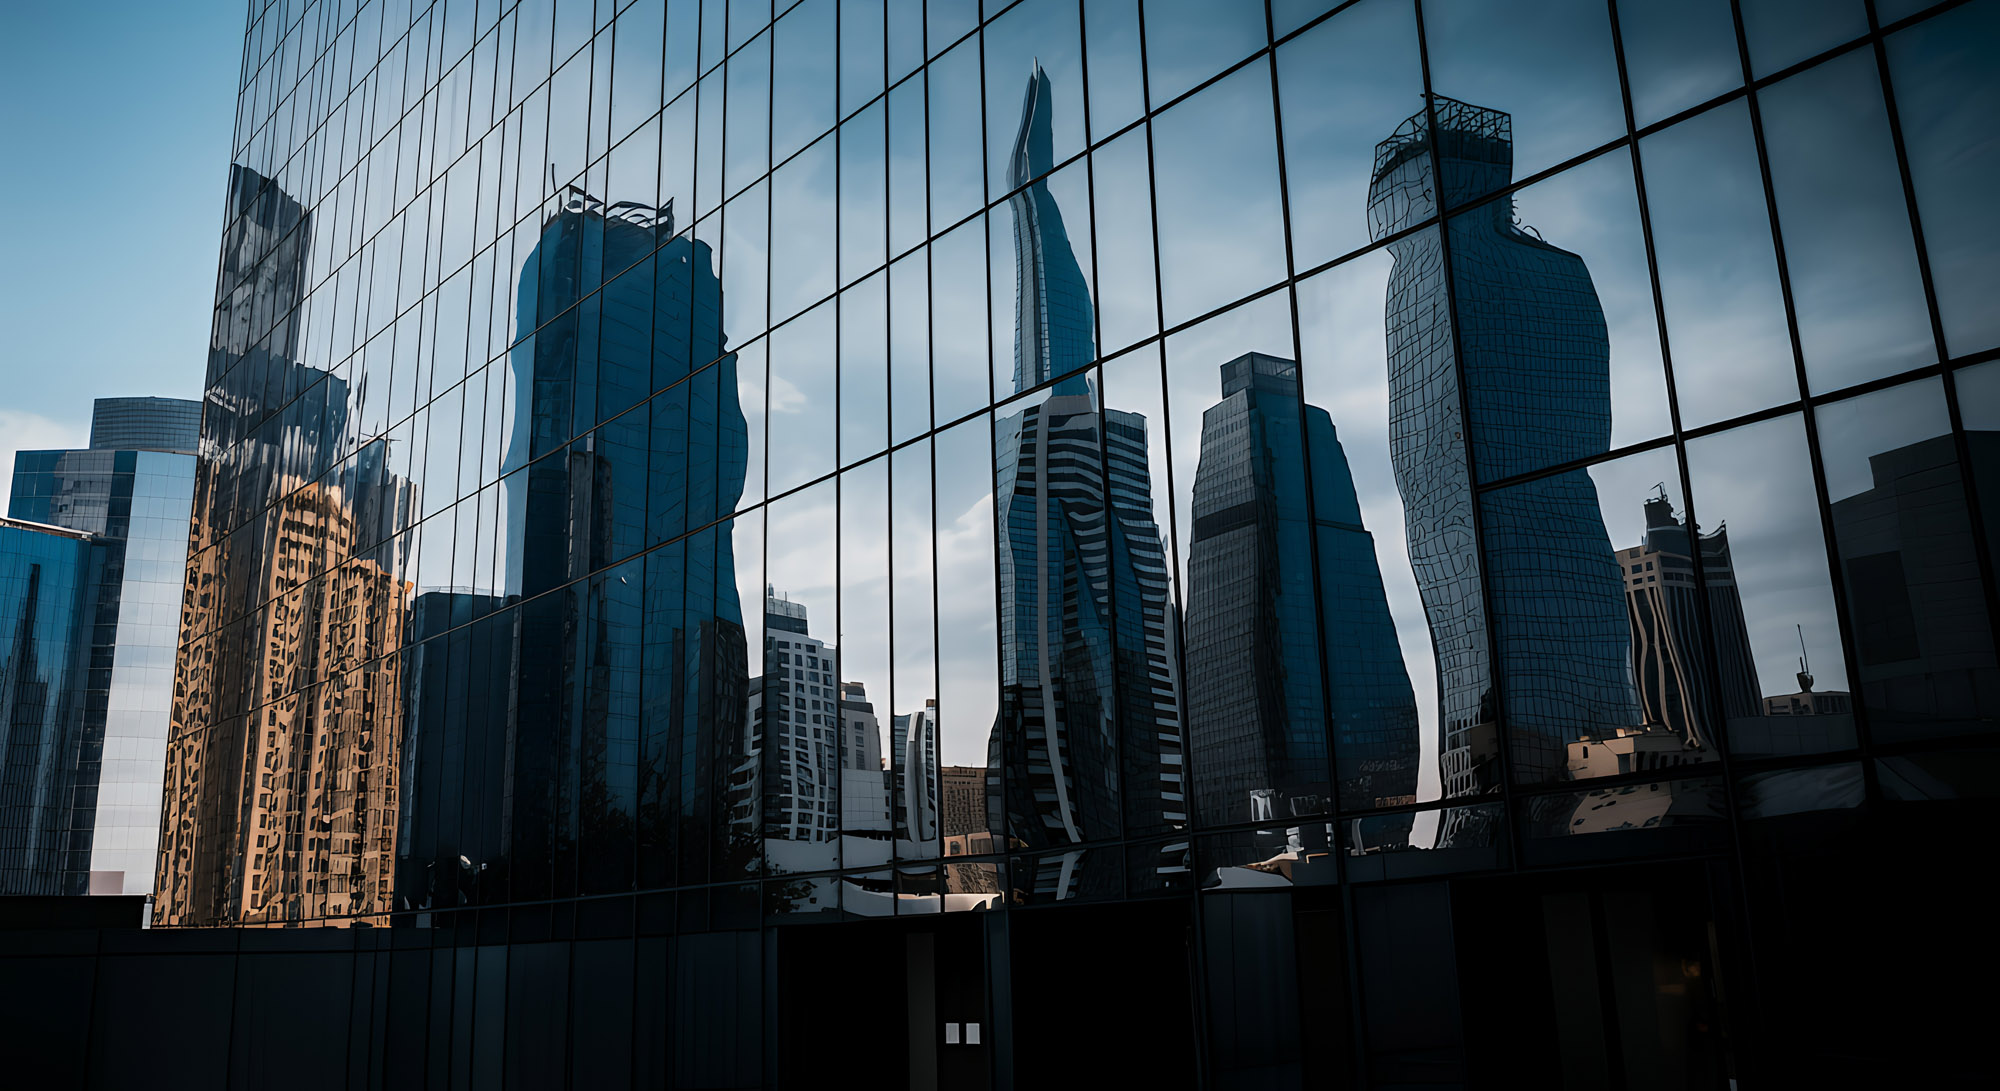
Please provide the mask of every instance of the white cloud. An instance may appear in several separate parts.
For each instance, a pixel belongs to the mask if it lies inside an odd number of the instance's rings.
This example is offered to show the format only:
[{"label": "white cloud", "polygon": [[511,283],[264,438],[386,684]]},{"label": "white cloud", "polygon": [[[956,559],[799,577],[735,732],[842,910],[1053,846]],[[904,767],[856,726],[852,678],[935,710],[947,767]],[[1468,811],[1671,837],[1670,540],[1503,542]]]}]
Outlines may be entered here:
[{"label": "white cloud", "polygon": [[4,453],[5,463],[0,466],[0,514],[10,507],[14,457],[18,451],[84,447],[87,442],[87,426],[79,422],[56,420],[23,410],[0,409],[0,453]]}]

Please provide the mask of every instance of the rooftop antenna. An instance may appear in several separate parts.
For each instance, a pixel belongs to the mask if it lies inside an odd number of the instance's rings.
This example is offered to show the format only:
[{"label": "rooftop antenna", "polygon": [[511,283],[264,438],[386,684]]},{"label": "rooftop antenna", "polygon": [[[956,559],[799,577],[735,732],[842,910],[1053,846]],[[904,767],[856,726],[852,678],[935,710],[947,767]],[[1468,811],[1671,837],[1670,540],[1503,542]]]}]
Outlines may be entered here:
[{"label": "rooftop antenna", "polygon": [[1809,668],[1806,645],[1803,636],[1802,624],[1796,624],[1801,648],[1800,669],[1797,676],[1802,692],[1809,693],[1813,690],[1814,677]]}]

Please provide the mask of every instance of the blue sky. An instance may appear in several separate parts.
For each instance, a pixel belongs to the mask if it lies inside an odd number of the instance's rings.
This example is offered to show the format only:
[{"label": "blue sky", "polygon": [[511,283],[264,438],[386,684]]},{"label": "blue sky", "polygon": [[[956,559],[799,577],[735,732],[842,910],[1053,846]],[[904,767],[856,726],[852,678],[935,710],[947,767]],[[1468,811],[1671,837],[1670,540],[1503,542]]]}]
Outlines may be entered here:
[{"label": "blue sky", "polygon": [[0,201],[13,214],[0,255],[0,424],[0,511],[4,511],[15,449],[83,445],[93,397],[115,395],[198,396],[203,373],[245,13],[241,0],[100,0],[90,3],[0,3]]}]

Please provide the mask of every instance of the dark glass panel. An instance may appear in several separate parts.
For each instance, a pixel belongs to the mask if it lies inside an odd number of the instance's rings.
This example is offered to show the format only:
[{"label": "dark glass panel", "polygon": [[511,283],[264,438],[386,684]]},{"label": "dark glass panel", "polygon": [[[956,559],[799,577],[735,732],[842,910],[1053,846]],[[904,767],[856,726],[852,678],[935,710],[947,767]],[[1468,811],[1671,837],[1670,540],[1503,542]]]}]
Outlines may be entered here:
[{"label": "dark glass panel", "polygon": [[840,280],[844,286],[882,266],[888,234],[886,139],[884,125],[886,104],[874,104],[842,125],[839,137],[839,213],[838,220]]},{"label": "dark glass panel", "polygon": [[1991,139],[1990,119],[2000,110],[2000,73],[1990,61],[2000,49],[2000,5],[1989,1],[1955,8],[1897,34],[1887,41],[1894,96],[1923,227],[1925,246],[1948,353],[1962,356],[2000,344],[2000,311],[1991,305],[2000,283],[1992,258],[2000,242],[2000,208],[1986,195],[2000,166],[2000,148]]},{"label": "dark glass panel", "polygon": [[1405,120],[1421,101],[1422,71],[1417,49],[1417,29],[1412,7],[1398,0],[1364,0],[1280,47],[1276,54],[1279,102],[1284,136],[1287,197],[1296,267],[1304,269],[1363,247],[1370,241],[1367,220],[1357,210],[1364,210],[1378,142]]},{"label": "dark glass panel", "polygon": [[610,136],[612,141],[618,141],[658,110],[662,102],[664,42],[666,11],[665,0],[638,0],[619,15],[615,28]]},{"label": "dark glass panel", "polygon": [[[984,202],[982,147],[980,52],[976,37],[933,61],[926,70],[928,96],[929,213],[933,232],[939,230],[977,211]],[[899,131],[892,138],[892,146],[900,131],[892,102],[892,123]]]},{"label": "dark glass panel", "polygon": [[[1711,636],[1722,671],[1723,709],[1731,753],[1745,757],[1825,752],[1854,746],[1855,729],[1845,653],[1827,572],[1826,551],[1809,457],[1799,417],[1788,416],[1693,440],[1686,449],[1696,531],[1706,529],[1702,573],[1710,598]],[[1747,659],[1752,673],[1748,689],[1728,672]],[[1747,654],[1733,647],[1740,641],[1748,644]],[[1754,692],[1756,704],[1743,704]]]},{"label": "dark glass panel", "polygon": [[1815,392],[1834,389],[1932,362],[1936,356],[1904,195],[1872,53],[1857,50],[1757,93],[1808,383]]},{"label": "dark glass panel", "polygon": [[1754,142],[1743,102],[1731,102],[1642,140],[1639,147],[1682,424],[1692,427],[1798,399],[1799,394]]},{"label": "dark glass panel", "polygon": [[879,273],[845,291],[839,301],[839,448],[841,464],[849,465],[878,453],[887,445],[890,408],[888,362],[890,344],[886,313],[888,273]]},{"label": "dark glass panel", "polygon": [[925,150],[925,77],[920,75],[893,88],[886,99],[888,152],[889,252],[891,256],[899,255],[924,242],[928,235],[928,191]]},{"label": "dark glass panel", "polygon": [[1155,119],[1153,126],[1163,319],[1169,328],[1281,280],[1287,274],[1276,145],[1272,119],[1271,76],[1264,63],[1241,70]]},{"label": "dark glass panel", "polygon": [[1150,102],[1156,109],[1267,45],[1265,18],[1257,4],[1214,5],[1196,0],[1152,0],[1144,6],[1145,51]]},{"label": "dark glass panel", "polygon": [[834,0],[805,0],[780,18],[774,30],[771,155],[773,163],[780,163],[833,127],[836,119],[836,10]]},{"label": "dark glass panel", "polygon": [[1630,1],[1617,7],[1617,20],[1631,94],[1634,123],[1641,128],[1741,85],[1743,77],[1731,6],[1726,0],[1688,0],[1672,5]]},{"label": "dark glass panel", "polygon": [[883,0],[848,0],[839,5],[839,115],[845,118],[881,94],[885,86],[884,55],[885,37]]},{"label": "dark glass panel", "polygon": [[[1965,478],[1938,379],[1929,379],[1818,408],[1816,415],[1835,546],[1860,680],[1860,701],[1871,738],[1877,742],[1990,732],[2000,711],[2000,670],[1996,669],[1987,591],[1980,577]],[[1975,462],[1993,460],[1997,437],[1988,431],[1968,431],[1964,438]]]},{"label": "dark glass panel", "polygon": [[771,41],[769,36],[760,36],[758,40],[731,55],[722,75],[727,82],[726,127],[722,152],[724,193],[733,196],[769,169],[771,111]]},{"label": "dark glass panel", "polygon": [[[1476,0],[1435,0],[1423,7],[1432,85],[1438,95],[1502,115],[1502,139],[1507,135],[1506,118],[1512,119],[1510,156],[1515,176],[1531,175],[1622,135],[1625,129],[1607,5],[1591,0],[1564,0],[1530,6],[1484,4]],[[1478,198],[1505,179],[1486,177],[1495,164],[1478,153],[1478,144],[1468,140],[1456,165],[1469,176],[1446,179],[1446,204]]]},{"label": "dark glass panel", "polygon": [[1138,128],[1092,153],[1095,267],[1098,275],[1095,296],[1101,351],[1115,351],[1156,334],[1159,329],[1150,166],[1146,131]]},{"label": "dark glass panel", "polygon": [[834,292],[837,239],[837,195],[835,141],[829,138],[818,142],[777,169],[771,178],[772,210],[771,308],[773,322],[780,322]]},{"label": "dark glass panel", "polygon": [[1087,59],[1090,72],[1088,128],[1094,141],[1101,141],[1144,114],[1145,106],[1137,0],[1104,0],[1082,6]]},{"label": "dark glass panel", "polygon": [[[933,387],[932,408],[936,422],[946,423],[989,404],[986,265],[986,227],[976,218],[932,242],[930,249],[930,303],[929,307]],[[896,298],[891,300],[892,321],[900,323]]]},{"label": "dark glass panel", "polygon": [[1867,14],[1862,0],[1742,0],[1740,6],[1743,30],[1753,77],[1766,76],[1868,32]]}]

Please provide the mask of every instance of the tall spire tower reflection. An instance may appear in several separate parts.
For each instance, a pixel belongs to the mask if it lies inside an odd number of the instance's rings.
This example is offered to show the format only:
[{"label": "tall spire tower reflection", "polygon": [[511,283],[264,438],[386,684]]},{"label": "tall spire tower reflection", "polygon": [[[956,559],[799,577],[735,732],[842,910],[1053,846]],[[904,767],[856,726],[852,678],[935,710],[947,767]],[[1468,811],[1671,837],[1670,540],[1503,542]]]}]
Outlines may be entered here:
[{"label": "tall spire tower reflection", "polygon": [[[1446,287],[1446,240],[1434,229],[1394,240],[1386,314],[1391,392],[1391,453],[1405,510],[1410,553],[1430,626],[1441,678],[1442,782],[1448,797],[1494,788],[1493,675],[1487,660],[1489,624],[1507,681],[1505,708],[1515,777],[1533,782],[1561,777],[1566,744],[1587,732],[1639,724],[1624,587],[1590,477],[1583,469],[1547,476],[1493,495],[1480,513],[1485,547],[1483,576],[1495,610],[1490,620],[1482,596],[1482,558],[1474,535],[1473,465],[1490,480],[1604,453],[1610,438],[1609,344],[1603,312],[1582,259],[1516,227],[1511,200],[1502,199],[1460,214],[1449,224],[1450,290]],[[1385,238],[1437,214],[1440,193],[1448,207],[1464,206],[1508,185],[1512,172],[1511,118],[1501,112],[1438,97],[1378,146],[1368,208],[1373,237]],[[1480,416],[1469,432],[1463,415],[1468,405]]]},{"label": "tall spire tower reflection", "polygon": [[[1030,76],[1010,169],[1017,263],[1015,390],[1020,393],[1062,376],[1041,400],[996,421],[995,463],[1001,615],[1002,688],[1000,717],[989,743],[990,783],[1002,791],[988,800],[990,828],[1031,849],[1060,849],[1129,832],[1177,827],[1185,822],[1177,677],[1171,650],[1175,622],[1164,542],[1152,510],[1146,417],[1101,406],[1095,386],[1079,372],[1095,356],[1092,312],[1086,283],[1045,180],[1035,180],[1052,166],[1049,78],[1037,63]],[[1066,898],[1099,881],[1115,884],[1121,879],[1070,864],[1041,870],[1059,887],[1041,893]]]},{"label": "tall spire tower reflection", "polygon": [[[1014,392],[1024,391],[1054,377],[1071,374],[1094,357],[1093,312],[1086,282],[1066,232],[1062,215],[1044,177],[1053,167],[1050,81],[1037,61],[1025,91],[1020,124],[1009,162],[1010,207],[1013,212],[1017,273]],[[1058,393],[1071,394],[1084,392],[1081,376],[1059,385]]]}]

